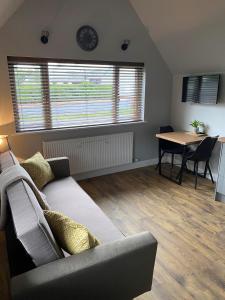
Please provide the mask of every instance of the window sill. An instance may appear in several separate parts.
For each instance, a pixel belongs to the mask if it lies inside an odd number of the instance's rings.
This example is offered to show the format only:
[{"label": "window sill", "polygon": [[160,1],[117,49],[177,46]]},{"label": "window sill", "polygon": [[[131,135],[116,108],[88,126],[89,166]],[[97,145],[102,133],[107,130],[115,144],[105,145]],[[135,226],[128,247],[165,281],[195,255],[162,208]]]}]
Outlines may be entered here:
[{"label": "window sill", "polygon": [[90,126],[86,126],[74,127],[49,129],[29,131],[17,132],[11,135],[14,136],[24,135],[37,134],[53,133],[58,132],[73,131],[84,130],[97,129],[104,128],[111,128],[125,126],[130,126],[135,125],[133,126],[143,125],[149,123],[146,121],[139,121],[135,122],[131,122],[112,124],[94,125]]}]

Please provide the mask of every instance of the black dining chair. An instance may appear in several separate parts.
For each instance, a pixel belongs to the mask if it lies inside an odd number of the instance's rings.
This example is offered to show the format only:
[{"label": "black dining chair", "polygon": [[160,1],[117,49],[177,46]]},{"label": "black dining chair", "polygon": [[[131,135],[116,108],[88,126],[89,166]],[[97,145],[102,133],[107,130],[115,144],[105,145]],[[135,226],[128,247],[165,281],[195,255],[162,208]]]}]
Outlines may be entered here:
[{"label": "black dining chair", "polygon": [[218,136],[215,137],[207,137],[203,140],[202,141],[194,151],[187,151],[187,152],[184,156],[180,172],[181,180],[182,182],[182,177],[184,169],[185,168],[188,161],[193,161],[194,163],[195,186],[195,190],[197,187],[198,172],[199,162],[205,162],[205,167],[203,177],[206,178],[207,173],[209,170],[210,177],[213,184],[214,182],[210,166],[210,160],[212,153],[213,150],[218,139]]},{"label": "black dining chair", "polygon": [[[156,169],[158,168],[161,161],[163,157],[166,153],[171,154],[171,165],[173,169],[174,163],[174,158],[175,154],[182,154],[183,152],[183,147],[180,145],[176,144],[176,143],[161,139],[159,139],[159,161],[156,167]],[[169,126],[161,126],[160,129],[160,133],[163,133],[174,132],[174,130],[172,126],[168,125]]]}]

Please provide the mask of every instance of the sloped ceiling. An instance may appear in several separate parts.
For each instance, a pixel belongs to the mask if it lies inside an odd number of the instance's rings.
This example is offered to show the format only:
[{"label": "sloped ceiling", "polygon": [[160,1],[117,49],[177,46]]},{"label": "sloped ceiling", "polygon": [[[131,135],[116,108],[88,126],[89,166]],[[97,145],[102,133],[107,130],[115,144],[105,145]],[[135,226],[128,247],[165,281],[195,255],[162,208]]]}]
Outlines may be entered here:
[{"label": "sloped ceiling", "polygon": [[24,1],[25,0],[0,0],[0,29],[15,12]]},{"label": "sloped ceiling", "polygon": [[[151,37],[155,43],[165,61],[173,73],[211,72],[225,71],[225,0],[134,0],[130,0],[139,17],[147,29]],[[15,12],[25,0],[0,0],[0,29]]]},{"label": "sloped ceiling", "polygon": [[132,4],[143,23],[146,27],[164,59],[173,73],[208,72],[225,71],[225,0],[135,0],[129,0]]}]

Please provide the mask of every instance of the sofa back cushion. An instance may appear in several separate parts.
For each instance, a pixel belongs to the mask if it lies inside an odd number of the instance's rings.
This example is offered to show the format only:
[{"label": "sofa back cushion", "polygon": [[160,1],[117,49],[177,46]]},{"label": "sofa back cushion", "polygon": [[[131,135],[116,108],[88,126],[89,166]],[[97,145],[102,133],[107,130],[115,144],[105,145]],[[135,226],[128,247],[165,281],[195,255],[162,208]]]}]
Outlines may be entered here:
[{"label": "sofa back cushion", "polygon": [[17,159],[14,154],[10,151],[6,151],[6,152],[0,154],[0,170],[2,171],[7,168],[16,164],[20,164],[19,163]]},{"label": "sofa back cushion", "polygon": [[37,200],[28,184],[22,180],[10,186],[7,190],[9,204],[12,216],[12,220],[14,225],[16,235],[33,261],[36,266],[39,266],[63,257],[62,251],[58,246],[54,238],[46,220],[43,214],[43,211],[40,206]]},{"label": "sofa back cushion", "polygon": [[[8,202],[15,235],[31,258],[36,267],[50,262],[60,258],[64,257],[62,251],[57,244],[45,218],[42,210],[33,192],[27,183],[21,180],[11,185],[7,188]],[[0,154],[0,164],[2,170],[18,162],[10,151]]]},{"label": "sofa back cushion", "polygon": [[8,259],[10,272],[11,277],[21,274],[35,268],[35,266],[30,256],[26,251],[21,243],[17,238],[14,227],[10,210],[8,208],[7,220],[5,228]]}]

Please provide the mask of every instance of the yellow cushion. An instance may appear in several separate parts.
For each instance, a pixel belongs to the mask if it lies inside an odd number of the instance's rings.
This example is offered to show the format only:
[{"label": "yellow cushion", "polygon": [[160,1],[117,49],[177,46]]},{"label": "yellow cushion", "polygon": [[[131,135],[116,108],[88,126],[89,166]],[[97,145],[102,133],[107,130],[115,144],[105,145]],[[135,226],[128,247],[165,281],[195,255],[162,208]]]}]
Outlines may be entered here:
[{"label": "yellow cushion", "polygon": [[22,162],[21,165],[29,174],[33,180],[38,189],[42,189],[46,184],[54,179],[54,175],[49,164],[44,158],[40,152],[39,152],[35,154],[35,155],[28,159]]},{"label": "yellow cushion", "polygon": [[44,214],[47,221],[59,246],[71,255],[79,253],[99,245],[99,241],[90,233],[86,227],[74,221],[68,217],[60,213],[53,211],[48,210],[44,210]]}]

